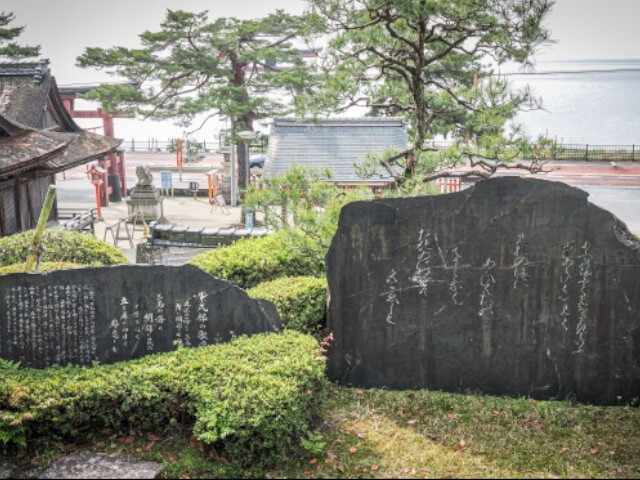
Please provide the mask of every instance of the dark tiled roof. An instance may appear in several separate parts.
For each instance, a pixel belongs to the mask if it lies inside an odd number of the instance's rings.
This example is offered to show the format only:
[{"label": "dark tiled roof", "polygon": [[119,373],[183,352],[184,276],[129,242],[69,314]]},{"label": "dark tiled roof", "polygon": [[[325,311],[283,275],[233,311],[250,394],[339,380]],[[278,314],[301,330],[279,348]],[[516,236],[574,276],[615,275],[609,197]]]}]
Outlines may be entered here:
[{"label": "dark tiled roof", "polygon": [[102,156],[115,149],[121,143],[120,139],[111,138],[85,131],[77,133],[57,132],[48,132],[29,129],[15,136],[0,139],[0,177],[16,173],[36,166],[45,168],[54,172],[61,171]]},{"label": "dark tiled roof", "polygon": [[38,128],[47,110],[55,117],[64,131],[78,131],[82,130],[72,119],[64,107],[60,98],[55,80],[50,73],[47,61],[35,63],[0,63],[0,114],[7,118],[33,128]]},{"label": "dark tiled roof", "polygon": [[[73,121],[63,104],[54,78],[50,74],[47,61],[34,63],[0,63],[0,177],[7,177],[22,171],[37,168],[43,168],[52,172],[64,170],[102,156],[116,149],[122,141],[85,131]],[[38,128],[43,124],[53,129],[45,130]]]},{"label": "dark tiled roof", "polygon": [[22,77],[32,77],[34,83],[40,83],[45,75],[50,72],[48,67],[49,61],[48,59],[44,59],[37,62],[24,62],[4,63],[0,63],[0,77],[7,76],[13,77],[17,76]]},{"label": "dark tiled roof", "polygon": [[[391,146],[399,150],[406,150],[408,142],[404,119],[397,117],[387,117],[383,118],[368,117],[355,119],[332,119],[315,121],[287,118],[275,118],[271,128],[265,172],[270,175],[282,173],[294,164],[317,168],[329,168],[333,174],[332,180],[337,182],[356,183],[365,181],[355,174],[354,164],[363,160],[368,152],[381,152]],[[368,182],[388,182],[392,179],[381,166],[376,175],[366,180]]]}]

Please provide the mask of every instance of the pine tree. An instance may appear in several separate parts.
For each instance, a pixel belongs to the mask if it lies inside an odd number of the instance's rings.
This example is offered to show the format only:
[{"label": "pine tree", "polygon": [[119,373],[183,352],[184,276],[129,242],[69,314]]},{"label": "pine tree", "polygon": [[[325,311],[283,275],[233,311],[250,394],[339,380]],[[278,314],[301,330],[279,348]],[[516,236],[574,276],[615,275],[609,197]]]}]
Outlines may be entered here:
[{"label": "pine tree", "polygon": [[40,53],[40,46],[22,46],[12,41],[21,34],[25,27],[12,27],[8,26],[16,19],[12,12],[0,12],[0,57],[6,57],[12,60],[27,58],[32,57],[37,57]]},{"label": "pine tree", "polygon": [[[147,118],[159,119],[176,118],[185,126],[190,125],[196,115],[207,114],[205,121],[217,115],[230,118],[234,142],[238,140],[236,132],[253,128],[256,120],[297,110],[303,111],[316,83],[316,77],[301,58],[300,51],[291,41],[320,30],[322,26],[317,15],[295,16],[278,11],[260,19],[244,20],[233,18],[220,18],[210,21],[206,12],[194,13],[169,9],[159,31],[146,31],[140,35],[141,48],[87,48],[78,59],[79,66],[106,69],[109,73],[126,78],[137,85],[108,85],[92,91],[87,97],[101,101],[105,111],[133,109]],[[238,160],[239,185],[244,186],[245,162]],[[244,143],[238,142],[237,159],[245,159]]]}]

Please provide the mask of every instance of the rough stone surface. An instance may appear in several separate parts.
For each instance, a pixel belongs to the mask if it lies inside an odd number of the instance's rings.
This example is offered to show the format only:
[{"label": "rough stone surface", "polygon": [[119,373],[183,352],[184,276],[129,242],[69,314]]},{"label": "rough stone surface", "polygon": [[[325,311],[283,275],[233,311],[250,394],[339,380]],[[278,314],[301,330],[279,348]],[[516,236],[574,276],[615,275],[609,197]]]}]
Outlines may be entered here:
[{"label": "rough stone surface", "polygon": [[130,456],[122,454],[112,457],[105,453],[77,452],[56,460],[39,478],[46,479],[117,479],[121,478],[140,479],[155,478],[162,465],[155,462],[139,460]]},{"label": "rough stone surface", "polygon": [[37,478],[43,469],[39,464],[31,462],[18,462],[8,458],[3,458],[0,453],[0,479],[25,478]]},{"label": "rough stone surface", "polygon": [[245,291],[225,280],[214,277],[192,265],[166,266],[121,265],[56,271],[42,274],[24,273],[0,276],[0,357],[21,362],[24,366],[45,367],[54,364],[71,364],[89,365],[94,360],[109,363],[176,349],[176,343],[192,347],[227,341],[234,335],[279,331],[281,324],[275,306],[268,301],[250,298]]},{"label": "rough stone surface", "polygon": [[489,393],[527,395],[544,398],[574,397],[581,401],[609,404],[640,397],[640,243],[614,215],[589,203],[585,192],[561,183],[511,177],[482,181],[469,189],[455,194],[351,203],[342,210],[338,229],[327,256],[329,293],[328,326],[337,339],[329,354],[329,376],[340,383],[368,387],[412,388],[423,387],[453,391],[476,389]]}]

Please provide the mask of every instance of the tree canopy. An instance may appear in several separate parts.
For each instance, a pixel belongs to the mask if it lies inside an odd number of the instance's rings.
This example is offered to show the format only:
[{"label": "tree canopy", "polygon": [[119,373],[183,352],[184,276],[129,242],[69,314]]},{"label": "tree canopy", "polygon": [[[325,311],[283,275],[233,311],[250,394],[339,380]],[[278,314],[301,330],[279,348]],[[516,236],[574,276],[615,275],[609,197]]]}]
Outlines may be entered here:
[{"label": "tree canopy", "polygon": [[[473,168],[466,175],[490,176],[500,166],[525,154],[537,155],[539,150],[521,137],[505,138],[505,124],[523,109],[538,107],[530,91],[512,91],[504,80],[494,76],[495,68],[508,61],[526,63],[539,45],[549,39],[549,32],[541,25],[553,2],[546,0],[312,0],[313,8],[324,16],[332,33],[325,65],[328,73],[322,103],[340,111],[358,105],[368,107],[371,115],[402,115],[408,120],[411,145],[406,151],[382,154],[378,159],[399,184],[422,173],[424,181],[447,174],[438,167],[456,165],[469,159]],[[436,153],[426,142],[438,135],[447,135],[467,142],[465,146]],[[535,161],[528,168],[540,168]]]},{"label": "tree canopy", "polygon": [[15,15],[11,12],[0,12],[0,57],[7,57],[10,59],[20,59],[32,57],[37,57],[40,53],[40,46],[24,46],[20,45],[14,41],[24,30],[25,26],[13,27],[9,25],[15,20]]},{"label": "tree canopy", "polygon": [[[205,121],[215,116],[224,116],[230,118],[233,135],[242,130],[253,130],[253,121],[304,109],[318,80],[302,59],[300,49],[294,45],[294,40],[319,31],[321,24],[317,15],[294,16],[279,10],[263,18],[251,20],[220,18],[210,21],[206,12],[192,13],[180,10],[168,10],[159,30],[140,34],[141,48],[87,48],[78,59],[79,66],[100,68],[132,82],[128,84],[106,85],[90,92],[88,98],[101,101],[105,110],[125,109],[134,110],[148,118],[158,119],[177,118],[185,125],[190,125],[196,115],[206,113]],[[238,171],[241,187],[245,177],[245,163],[240,160]],[[245,154],[243,143],[238,142],[238,158],[243,159]]]}]

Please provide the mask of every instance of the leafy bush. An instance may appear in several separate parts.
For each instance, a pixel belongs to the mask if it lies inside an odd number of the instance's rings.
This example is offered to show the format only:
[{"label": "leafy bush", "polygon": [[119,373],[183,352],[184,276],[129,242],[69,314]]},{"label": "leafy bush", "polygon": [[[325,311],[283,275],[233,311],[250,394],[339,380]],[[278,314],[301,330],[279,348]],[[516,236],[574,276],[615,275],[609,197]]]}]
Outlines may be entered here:
[{"label": "leafy bush", "polygon": [[[90,235],[82,234],[78,232],[68,232],[60,228],[46,229],[42,237],[42,243],[46,249],[41,257],[41,261],[62,262],[70,262],[82,264],[111,264],[128,263],[127,259],[119,249]],[[0,239],[0,266],[10,265],[26,261],[27,253],[35,231],[31,230],[26,232],[16,234]]]},{"label": "leafy bush", "polygon": [[193,349],[184,349],[121,363],[89,367],[53,367],[42,370],[18,368],[12,362],[0,362],[0,441],[23,444],[42,436],[73,440],[89,432],[107,428],[117,433],[124,433],[132,430],[165,433],[180,427],[193,427],[193,436],[239,464],[269,465],[291,450],[308,430],[310,421],[325,393],[324,365],[317,340],[297,332],[289,331],[281,334],[266,334],[236,338],[229,343]]},{"label": "leafy bush", "polygon": [[[38,269],[39,272],[45,272],[49,271],[67,269],[72,268],[81,267],[84,266],[76,263],[66,262],[40,262]],[[5,266],[0,266],[0,275],[5,275],[7,274],[25,272],[25,263],[18,263],[14,264]]]},{"label": "leafy bush", "polygon": [[318,276],[324,275],[324,251],[320,249],[312,241],[301,234],[287,229],[264,237],[240,239],[233,244],[225,247],[214,249],[194,257],[190,262],[214,276],[227,279],[245,289],[250,288],[262,282],[285,276],[313,275]]},{"label": "leafy bush", "polygon": [[326,299],[327,279],[307,276],[299,277],[285,277],[261,283],[247,291],[250,296],[269,300],[275,304],[282,320],[283,327],[318,336],[322,334],[325,324]]}]

